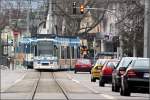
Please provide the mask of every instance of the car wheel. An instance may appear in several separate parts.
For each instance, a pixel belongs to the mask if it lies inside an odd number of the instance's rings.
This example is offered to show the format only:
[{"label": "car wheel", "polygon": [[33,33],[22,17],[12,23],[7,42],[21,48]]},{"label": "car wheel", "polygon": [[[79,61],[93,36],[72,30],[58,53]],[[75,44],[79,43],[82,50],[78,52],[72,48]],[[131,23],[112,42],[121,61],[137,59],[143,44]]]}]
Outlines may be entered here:
[{"label": "car wheel", "polygon": [[96,82],[96,79],[94,78],[90,80],[92,81],[90,82]]},{"label": "car wheel", "polygon": [[114,93],[114,84],[112,82],[112,90]]},{"label": "car wheel", "polygon": [[91,76],[91,82],[96,82],[96,79],[95,78]]},{"label": "car wheel", "polygon": [[102,77],[100,77],[99,82],[99,86],[104,87],[105,82],[104,81],[103,79],[102,81]]},{"label": "car wheel", "polygon": [[77,72],[75,69],[74,73],[76,74]]},{"label": "car wheel", "polygon": [[119,92],[119,85],[118,87],[115,83],[114,88],[114,90],[115,92]]},{"label": "car wheel", "polygon": [[91,75],[91,71],[89,71],[90,73]]},{"label": "car wheel", "polygon": [[119,92],[119,86],[116,85],[118,84],[114,84],[114,90],[115,92]]},{"label": "car wheel", "polygon": [[116,79],[113,79],[112,84],[112,88],[114,91],[115,92],[119,92],[120,87],[118,86],[115,80]]},{"label": "car wheel", "polygon": [[130,96],[131,94],[131,93],[128,86],[127,82],[124,83],[123,79],[122,81],[121,79],[121,83],[120,94],[122,96]]}]

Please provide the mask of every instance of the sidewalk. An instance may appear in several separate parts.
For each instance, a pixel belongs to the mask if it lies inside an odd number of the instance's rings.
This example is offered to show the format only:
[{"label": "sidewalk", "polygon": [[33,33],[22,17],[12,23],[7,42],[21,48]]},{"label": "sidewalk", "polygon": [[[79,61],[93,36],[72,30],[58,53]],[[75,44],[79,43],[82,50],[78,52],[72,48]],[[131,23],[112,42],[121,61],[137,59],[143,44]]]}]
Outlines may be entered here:
[{"label": "sidewalk", "polygon": [[0,69],[0,86],[1,84],[0,88],[0,92],[3,92],[11,86],[18,82],[22,79],[23,79],[26,74],[27,71],[22,69],[18,70],[14,70],[4,69],[6,70]]}]

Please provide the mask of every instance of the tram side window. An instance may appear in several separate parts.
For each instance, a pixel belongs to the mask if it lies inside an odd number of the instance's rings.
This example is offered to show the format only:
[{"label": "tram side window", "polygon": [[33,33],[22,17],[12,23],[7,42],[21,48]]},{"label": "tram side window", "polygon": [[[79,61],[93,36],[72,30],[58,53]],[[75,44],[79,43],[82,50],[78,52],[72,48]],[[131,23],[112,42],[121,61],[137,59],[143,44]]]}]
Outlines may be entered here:
[{"label": "tram side window", "polygon": [[67,47],[67,59],[71,58],[70,57],[70,49],[71,48]]},{"label": "tram side window", "polygon": [[34,55],[37,56],[37,46],[35,46]]},{"label": "tram side window", "polygon": [[72,53],[72,58],[76,58],[74,56],[74,47],[71,47]]},{"label": "tram side window", "polygon": [[61,59],[64,59],[65,52],[65,48],[64,47],[60,47],[62,48],[61,51]]}]

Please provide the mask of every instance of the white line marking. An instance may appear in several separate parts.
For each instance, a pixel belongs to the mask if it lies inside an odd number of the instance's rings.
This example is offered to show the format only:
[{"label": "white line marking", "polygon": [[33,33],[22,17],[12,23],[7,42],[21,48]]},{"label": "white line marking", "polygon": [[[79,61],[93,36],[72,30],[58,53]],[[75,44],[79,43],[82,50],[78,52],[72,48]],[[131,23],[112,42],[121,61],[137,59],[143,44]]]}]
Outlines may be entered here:
[{"label": "white line marking", "polygon": [[104,94],[99,94],[102,96],[108,99],[116,99],[112,96]]},{"label": "white line marking", "polygon": [[80,82],[78,80],[73,79],[71,80],[77,83],[80,84]]},{"label": "white line marking", "polygon": [[68,78],[73,81],[77,83],[82,85],[83,86],[87,88],[93,92],[97,94],[99,94],[105,98],[108,99],[116,99],[114,97],[106,94],[101,94],[97,91],[95,89],[91,88],[84,84],[83,84],[79,81],[75,79],[68,74],[67,73]]}]

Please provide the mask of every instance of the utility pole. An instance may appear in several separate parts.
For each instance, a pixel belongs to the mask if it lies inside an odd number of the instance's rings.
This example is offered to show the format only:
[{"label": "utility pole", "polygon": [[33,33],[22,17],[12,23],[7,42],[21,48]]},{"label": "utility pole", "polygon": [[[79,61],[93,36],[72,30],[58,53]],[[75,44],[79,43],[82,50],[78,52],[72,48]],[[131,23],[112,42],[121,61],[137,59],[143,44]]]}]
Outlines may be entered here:
[{"label": "utility pole", "polygon": [[94,55],[94,64],[95,62],[96,58],[95,60],[96,50],[96,38],[94,37],[93,43]]},{"label": "utility pole", "polygon": [[144,57],[146,57],[150,58],[150,0],[145,0],[145,16],[144,29]]},{"label": "utility pole", "polygon": [[2,10],[1,4],[2,0],[0,0],[0,12],[1,14]]},{"label": "utility pole", "polygon": [[2,47],[1,34],[1,29],[0,31],[0,64],[2,64]]},{"label": "utility pole", "polygon": [[30,17],[29,19],[30,12],[30,8],[31,0],[28,0],[28,4],[26,5],[28,5],[27,12],[27,20],[26,18],[27,22],[27,36],[30,36],[30,33],[29,35],[30,31],[29,32],[30,24]]},{"label": "utility pole", "polygon": [[53,23],[53,19],[52,16],[53,18],[52,13],[52,0],[49,0],[49,9],[48,13],[49,21],[48,19],[49,23],[48,21],[49,25],[49,30],[48,28],[49,32],[48,34],[52,34]]}]

